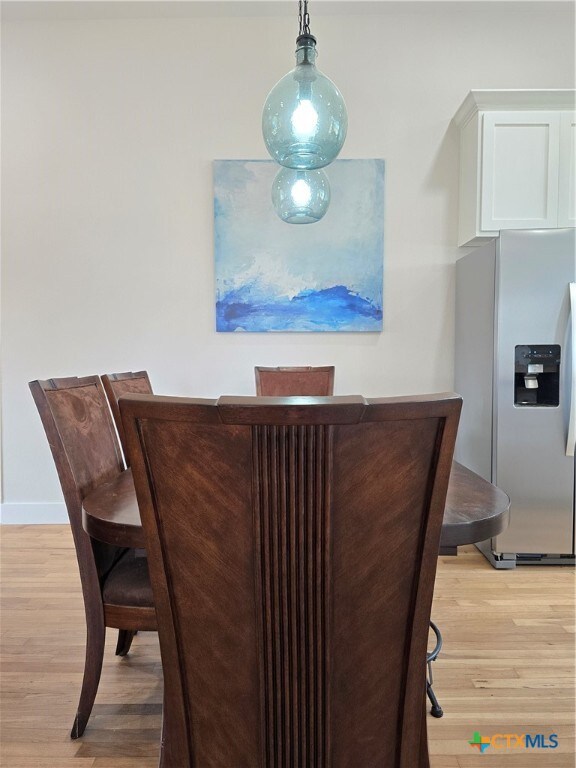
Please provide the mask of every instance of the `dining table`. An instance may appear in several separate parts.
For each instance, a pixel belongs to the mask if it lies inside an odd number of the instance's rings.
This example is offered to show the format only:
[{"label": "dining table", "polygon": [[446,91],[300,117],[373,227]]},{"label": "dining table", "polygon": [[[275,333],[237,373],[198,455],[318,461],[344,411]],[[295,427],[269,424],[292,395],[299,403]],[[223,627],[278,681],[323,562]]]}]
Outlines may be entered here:
[{"label": "dining table", "polygon": [[[503,532],[508,525],[510,500],[503,491],[460,463],[453,462],[449,482],[442,526],[439,555],[456,554],[458,546],[485,541]],[[82,508],[83,528],[90,536],[98,540],[121,547],[144,549],[146,545],[144,531],[142,527],[131,469],[126,469],[111,481],[96,488],[84,498]]]}]

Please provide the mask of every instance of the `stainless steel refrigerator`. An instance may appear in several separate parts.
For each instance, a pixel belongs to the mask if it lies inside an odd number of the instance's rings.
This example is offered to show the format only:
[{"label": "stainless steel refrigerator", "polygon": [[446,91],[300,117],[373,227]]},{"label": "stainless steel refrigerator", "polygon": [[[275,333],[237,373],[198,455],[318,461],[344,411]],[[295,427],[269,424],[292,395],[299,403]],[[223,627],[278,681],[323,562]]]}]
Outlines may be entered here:
[{"label": "stainless steel refrigerator", "polygon": [[456,459],[503,489],[511,497],[511,523],[503,534],[477,545],[496,568],[512,568],[519,564],[574,564],[575,523],[574,512],[574,447],[576,436],[576,356],[573,346],[576,335],[576,245],[574,229],[555,230],[503,231],[497,239],[456,261],[456,321],[455,390],[463,396],[463,407],[456,447]]}]

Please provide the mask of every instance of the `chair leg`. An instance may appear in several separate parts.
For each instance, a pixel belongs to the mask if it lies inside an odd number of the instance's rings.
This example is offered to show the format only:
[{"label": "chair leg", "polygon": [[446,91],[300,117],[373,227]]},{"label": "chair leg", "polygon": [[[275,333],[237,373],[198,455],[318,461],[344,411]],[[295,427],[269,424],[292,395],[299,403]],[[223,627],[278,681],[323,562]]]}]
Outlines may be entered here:
[{"label": "chair leg", "polygon": [[97,621],[97,627],[87,627],[87,635],[85,665],[81,693],[76,716],[71,733],[71,738],[76,739],[83,735],[91,713],[98,688],[102,667],[105,642],[105,627],[103,623]]},{"label": "chair leg", "polygon": [[430,626],[436,637],[436,645],[432,652],[427,654],[427,663],[428,677],[426,683],[426,693],[432,705],[430,712],[435,718],[441,718],[444,714],[442,709],[433,690],[433,685],[432,662],[435,661],[442,647],[442,636],[440,630],[434,622],[430,621]]},{"label": "chair leg", "polygon": [[118,633],[118,637],[116,649],[115,654],[122,657],[127,655],[130,649],[133,638],[137,631],[128,630],[124,630],[120,629]]},{"label": "chair leg", "polygon": [[444,715],[443,710],[439,703],[435,694],[433,690],[431,682],[427,681],[426,685],[427,689],[427,694],[430,701],[432,705],[430,711],[433,717],[440,718]]}]

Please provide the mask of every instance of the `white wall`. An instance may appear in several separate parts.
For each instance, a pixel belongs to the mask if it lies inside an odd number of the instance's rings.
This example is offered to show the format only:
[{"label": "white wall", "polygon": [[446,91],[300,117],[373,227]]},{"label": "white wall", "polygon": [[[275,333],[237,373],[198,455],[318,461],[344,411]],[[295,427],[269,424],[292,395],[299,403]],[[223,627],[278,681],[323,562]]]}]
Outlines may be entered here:
[{"label": "white wall", "polygon": [[[457,134],[449,121],[471,88],[574,88],[573,4],[525,2],[373,3],[372,14],[349,15],[353,3],[341,3],[339,15],[317,3],[311,26],[318,39],[319,65],[339,86],[347,99],[350,127],[342,157],[386,159],[384,332],[380,334],[215,334],[211,162],[215,158],[266,158],[260,131],[260,110],[269,87],[293,65],[296,2],[286,15],[276,12],[251,17],[204,3],[201,15],[190,5],[178,4],[178,18],[139,18],[132,3],[131,18],[54,18],[4,13],[2,51],[3,432],[5,521],[57,520],[61,497],[49,450],[26,383],[32,379],[146,368],[158,393],[204,396],[253,393],[253,365],[336,364],[336,393],[360,393],[368,396],[447,390],[453,386],[453,265],[457,254]],[[149,17],[158,7],[143,5]]]}]

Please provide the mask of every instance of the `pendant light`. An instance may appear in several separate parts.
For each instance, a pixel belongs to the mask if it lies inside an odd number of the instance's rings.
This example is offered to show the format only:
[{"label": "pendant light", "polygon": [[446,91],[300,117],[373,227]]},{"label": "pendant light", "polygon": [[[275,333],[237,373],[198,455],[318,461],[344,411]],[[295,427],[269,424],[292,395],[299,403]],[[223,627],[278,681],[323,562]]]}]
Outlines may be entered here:
[{"label": "pendant light", "polygon": [[328,208],[330,200],[330,188],[327,176],[322,170],[317,169],[309,171],[286,168],[281,168],[276,175],[272,187],[272,201],[277,214],[283,221],[293,224],[304,224],[317,222],[323,217]]},{"label": "pendant light", "polygon": [[316,68],[316,39],[310,32],[307,0],[299,0],[299,34],[296,41],[296,67],[279,81],[269,93],[264,106],[262,121],[263,136],[268,151],[274,160],[285,167],[303,170],[319,169],[331,163],[338,155],[343,145],[347,130],[347,114],[343,97],[333,82]]}]

